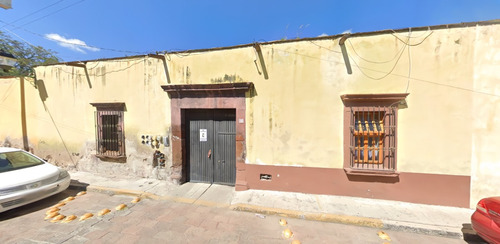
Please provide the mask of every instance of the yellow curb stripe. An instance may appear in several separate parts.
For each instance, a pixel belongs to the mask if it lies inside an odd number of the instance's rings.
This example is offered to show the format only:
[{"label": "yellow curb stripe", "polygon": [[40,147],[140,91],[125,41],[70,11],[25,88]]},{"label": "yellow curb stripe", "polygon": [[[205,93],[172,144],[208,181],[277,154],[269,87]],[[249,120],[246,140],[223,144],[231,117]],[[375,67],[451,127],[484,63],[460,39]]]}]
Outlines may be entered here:
[{"label": "yellow curb stripe", "polygon": [[116,194],[123,195],[139,196],[144,194],[146,192],[141,191],[131,190],[127,190],[112,188],[97,186],[88,186],[87,190],[90,191],[105,193],[108,192]]},{"label": "yellow curb stripe", "polygon": [[304,219],[317,221],[330,222],[355,225],[376,228],[384,228],[383,222],[379,219],[351,216],[331,214],[321,213],[310,213],[293,210],[281,209],[245,204],[235,204],[230,206],[230,209],[238,211],[253,212],[268,215],[277,215],[285,217],[294,218]]},{"label": "yellow curb stripe", "polygon": [[210,207],[229,208],[236,211],[254,212],[269,215],[275,215],[292,218],[304,219],[318,221],[338,223],[377,228],[384,228],[383,222],[379,219],[351,216],[322,213],[311,213],[293,210],[282,209],[245,204],[227,204],[196,199],[172,196],[159,196],[154,194],[141,191],[131,190],[127,190],[112,188],[97,186],[89,186],[88,190],[96,192],[135,196],[141,197],[154,200],[166,200],[183,203],[205,206]]}]

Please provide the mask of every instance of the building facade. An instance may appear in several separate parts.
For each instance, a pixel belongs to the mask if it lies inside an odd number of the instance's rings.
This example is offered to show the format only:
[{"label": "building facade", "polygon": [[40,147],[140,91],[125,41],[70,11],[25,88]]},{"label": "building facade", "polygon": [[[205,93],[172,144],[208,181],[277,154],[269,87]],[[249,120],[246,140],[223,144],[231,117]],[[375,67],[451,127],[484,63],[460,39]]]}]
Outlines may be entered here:
[{"label": "building facade", "polygon": [[4,115],[0,121],[0,142],[7,146],[26,147],[52,163],[73,169],[104,174],[154,177],[181,183],[186,181],[234,185],[236,190],[259,189],[360,197],[472,208],[481,197],[499,195],[500,152],[496,149],[500,143],[500,74],[495,72],[500,60],[499,21],[481,22],[280,41],[211,49],[66,63],[36,67],[36,79],[0,78],[0,109]]}]

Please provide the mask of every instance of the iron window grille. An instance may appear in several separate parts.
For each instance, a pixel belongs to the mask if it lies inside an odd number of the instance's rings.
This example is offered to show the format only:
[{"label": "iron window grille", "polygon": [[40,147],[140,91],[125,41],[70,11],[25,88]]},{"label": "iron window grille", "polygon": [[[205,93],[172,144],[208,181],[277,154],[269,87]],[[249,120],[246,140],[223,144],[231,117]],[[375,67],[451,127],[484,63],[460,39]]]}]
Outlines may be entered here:
[{"label": "iron window grille", "polygon": [[396,168],[395,158],[396,150],[396,123],[394,109],[393,107],[363,107],[359,108],[350,108],[350,124],[349,128],[350,136],[349,148],[350,154],[350,167],[354,169],[369,170],[375,170],[394,171]]},{"label": "iron window grille", "polygon": [[350,175],[387,176],[393,177],[398,175],[397,168],[397,143],[398,139],[397,132],[398,110],[406,106],[405,99],[409,94],[405,93],[401,94],[347,94],[341,96],[344,106],[344,169],[346,173]]},{"label": "iron window grille", "polygon": [[98,156],[115,157],[125,157],[125,147],[124,122],[123,118],[124,112],[124,103],[104,103],[102,104],[91,104],[98,109],[95,113],[96,137],[96,150]]}]

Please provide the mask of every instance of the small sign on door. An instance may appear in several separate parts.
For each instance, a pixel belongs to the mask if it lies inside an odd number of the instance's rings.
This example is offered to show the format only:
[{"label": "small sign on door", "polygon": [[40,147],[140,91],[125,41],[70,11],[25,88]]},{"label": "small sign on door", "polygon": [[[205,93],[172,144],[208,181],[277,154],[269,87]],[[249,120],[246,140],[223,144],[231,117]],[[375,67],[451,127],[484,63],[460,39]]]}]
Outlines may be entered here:
[{"label": "small sign on door", "polygon": [[204,142],[207,141],[207,129],[200,129],[200,142]]}]

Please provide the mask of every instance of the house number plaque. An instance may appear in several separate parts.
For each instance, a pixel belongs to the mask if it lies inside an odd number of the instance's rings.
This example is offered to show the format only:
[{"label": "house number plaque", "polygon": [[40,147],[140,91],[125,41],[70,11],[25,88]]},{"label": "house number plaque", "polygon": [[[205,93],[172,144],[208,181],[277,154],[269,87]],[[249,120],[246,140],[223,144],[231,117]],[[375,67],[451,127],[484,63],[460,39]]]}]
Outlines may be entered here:
[{"label": "house number plaque", "polygon": [[200,129],[200,142],[204,142],[207,141],[207,129]]}]

